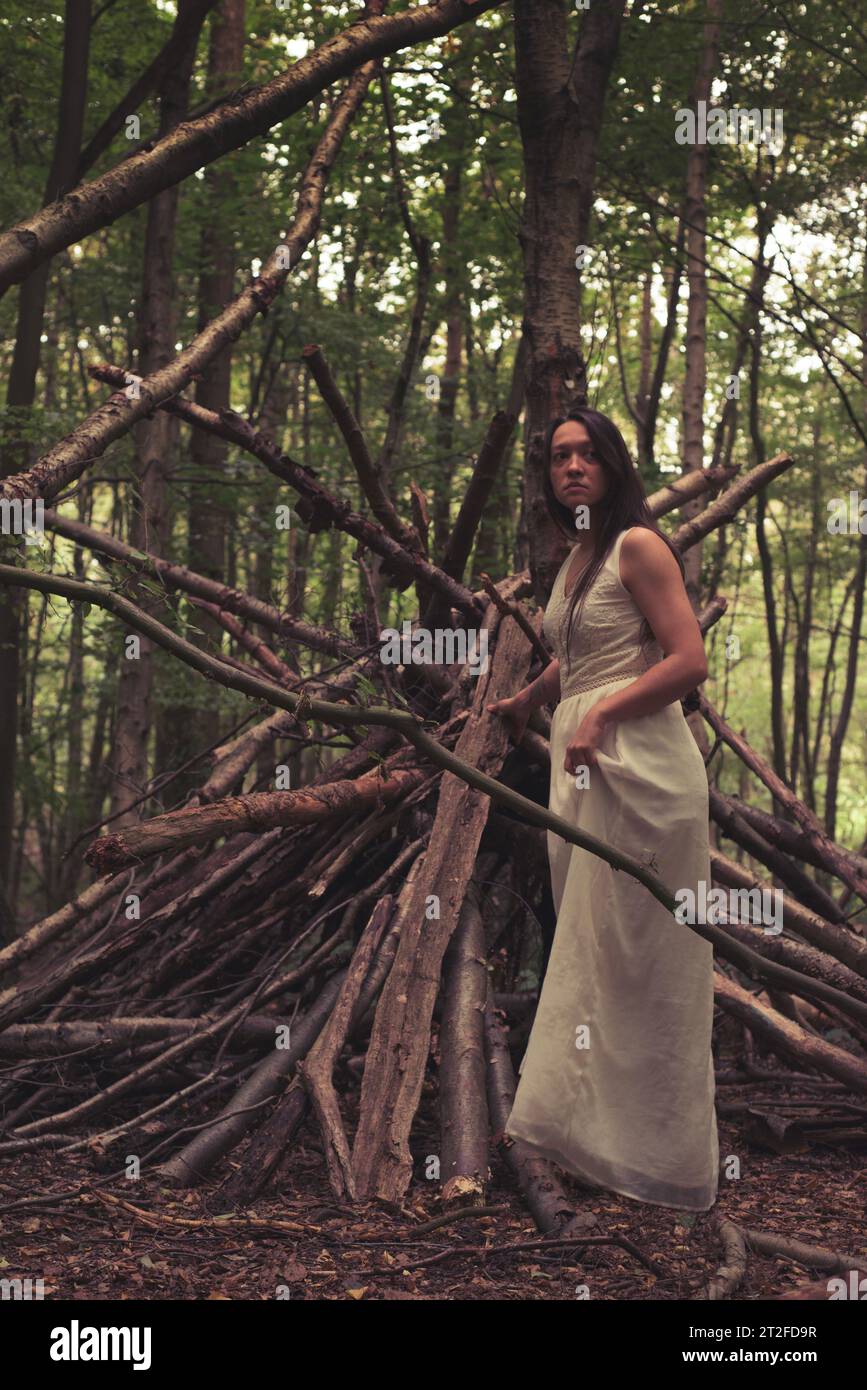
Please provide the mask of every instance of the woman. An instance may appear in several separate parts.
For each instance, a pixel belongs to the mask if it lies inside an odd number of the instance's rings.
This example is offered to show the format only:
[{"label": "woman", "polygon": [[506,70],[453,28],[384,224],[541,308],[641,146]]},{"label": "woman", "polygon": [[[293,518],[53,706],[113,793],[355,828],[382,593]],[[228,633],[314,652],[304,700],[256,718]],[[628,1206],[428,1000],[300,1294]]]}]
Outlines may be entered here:
[{"label": "woman", "polygon": [[[574,544],[554,582],[543,626],[555,658],[536,681],[517,695],[487,707],[503,717],[518,741],[534,708],[558,701],[551,728],[550,810],[650,867],[672,891],[710,881],[707,780],[703,761],[678,700],[708,675],[702,637],[684,587],[682,561],[649,514],[643,487],[616,425],[597,411],[582,408],[554,421],[548,430],[546,495],[551,515]],[[557,922],[552,950],[506,1133],[529,1144],[583,1181],[647,1202],[696,1211],[708,1210],[716,1198],[719,1162],[711,1040],[713,1006],[712,947],[673,916],[635,879],[549,831],[548,850]]]}]

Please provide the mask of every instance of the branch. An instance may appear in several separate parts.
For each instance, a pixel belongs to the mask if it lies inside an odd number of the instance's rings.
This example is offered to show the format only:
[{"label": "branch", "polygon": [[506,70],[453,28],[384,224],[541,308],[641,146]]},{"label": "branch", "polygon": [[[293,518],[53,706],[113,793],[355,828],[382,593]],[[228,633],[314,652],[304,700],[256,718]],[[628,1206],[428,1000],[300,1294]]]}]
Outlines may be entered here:
[{"label": "branch", "polygon": [[422,547],[417,531],[401,521],[393,502],[384,486],[381,473],[370,454],[361,426],[339,389],[320,347],[314,343],[303,347],[302,358],[309,368],[322,397],[332,414],[342,434],[366,497],[378,522],[399,544],[412,551],[421,553]]},{"label": "branch", "polygon": [[482,514],[491,493],[516,423],[516,416],[499,410],[491,420],[462,503],[448,542],[442,563],[443,570],[457,580],[461,581]]},{"label": "branch", "polygon": [[707,492],[716,492],[739,473],[739,465],[729,465],[712,468],[695,470],[682,475],[648,496],[647,502],[652,515],[657,518],[681,507],[684,503]]},{"label": "branch", "polygon": [[86,851],[85,859],[100,875],[166,852],[174,853],[189,846],[201,844],[221,836],[249,832],[259,832],[281,826],[307,825],[345,818],[378,805],[386,805],[421,786],[431,774],[420,768],[381,770],[377,768],[360,778],[333,782],[321,787],[271,793],[254,793],[231,797],[202,806],[167,813],[95,840]]},{"label": "branch", "polygon": [[35,266],[169,188],[232,150],[237,149],[304,107],[318,93],[371,60],[439,36],[503,2],[499,0],[442,0],[393,16],[364,18],[319,46],[279,76],[262,86],[231,94],[217,108],[195,120],[182,122],[167,137],[1,235],[0,240],[0,294],[25,278]]},{"label": "branch", "polygon": [[207,14],[214,6],[217,0],[196,0],[187,6],[179,5],[171,35],[163,47],[98,128],[80,155],[76,176],[79,182],[111,143],[129,114],[136,113],[144,100],[159,86],[164,75],[179,61],[193,34],[197,35]]},{"label": "branch", "polygon": [[167,561],[149,552],[136,549],[110,535],[46,509],[44,515],[45,526],[88,549],[117,561],[132,570],[155,579],[167,588],[177,588],[222,610],[239,614],[284,637],[336,658],[358,659],[363,651],[349,640],[326,629],[312,626],[281,612],[271,605],[240,590],[229,588],[182,565]]},{"label": "branch", "polygon": [[[551,831],[633,877],[674,915],[679,905],[674,894],[649,868],[470,765],[423,731],[422,725],[411,712],[378,706],[359,709],[294,694],[255,675],[230,668],[177,635],[115,593],[57,575],[41,574],[0,564],[0,584],[24,587],[102,606],[201,673],[227,687],[309,719],[339,726],[388,727],[396,730],[432,762],[507,807],[528,824]],[[853,1003],[842,991],[763,958],[749,948],[731,938],[722,928],[710,923],[685,923],[686,927],[715,946],[747,974],[772,986],[823,1000],[851,1010]],[[859,1017],[867,1022],[867,1005],[860,1005]]]},{"label": "branch", "polygon": [[[387,560],[388,568],[404,583],[421,582],[440,593],[453,606],[473,618],[479,619],[480,608],[472,593],[424,558],[405,549],[380,526],[351,509],[348,503],[337,499],[317,482],[312,472],[286,455],[279,452],[270,440],[235,412],[225,411],[218,414],[179,396],[160,404],[160,408],[240,447],[264,463],[271,473],[293,486],[303,500],[296,508],[312,533],[335,526]],[[125,376],[121,369],[108,365],[89,368],[91,376],[114,384]]]},{"label": "branch", "polygon": [[[257,315],[267,311],[318,230],[325,186],[347,130],[366,93],[375,65],[369,62],[352,77],[335,104],[331,116],[306,167],[297,200],[298,211],[286,239],[267,257],[258,278],[251,278],[245,287],[175,358],[137,382],[135,388],[117,392],[37,462],[28,472],[12,476],[0,482],[0,497],[50,499],[81,474],[112,443],[164,401],[180,391],[249,326]],[[167,138],[171,140],[181,124]]]},{"label": "branch", "polygon": [[233,639],[236,643],[249,653],[258,664],[274,678],[291,686],[302,685],[303,678],[289,668],[262,640],[246,630],[235,618],[225,612],[216,604],[193,598],[192,602],[196,608],[208,613]]},{"label": "branch", "polygon": [[726,490],[724,494],[697,515],[679,527],[669,538],[676,547],[683,552],[699,542],[709,533],[731,519],[747,501],[793,464],[793,458],[784,452],[758,465],[739,478]]},{"label": "branch", "polygon": [[867,874],[842,853],[828,836],[815,814],[782,780],[757,752],[740,736],[736,734],[704,697],[699,692],[697,708],[713,729],[759,778],[778,801],[790,811],[834,873],[856,894],[867,903]]}]

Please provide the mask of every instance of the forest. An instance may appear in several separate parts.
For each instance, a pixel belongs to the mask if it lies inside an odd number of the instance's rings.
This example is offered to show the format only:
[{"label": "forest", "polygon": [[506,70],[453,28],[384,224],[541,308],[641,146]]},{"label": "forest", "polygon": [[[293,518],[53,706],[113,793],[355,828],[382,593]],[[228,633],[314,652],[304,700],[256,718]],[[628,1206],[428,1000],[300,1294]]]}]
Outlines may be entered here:
[{"label": "forest", "polygon": [[[6,0],[0,18],[0,356],[5,393],[0,424],[0,1284],[4,1298],[194,1300],[530,1300],[713,1304],[867,1297],[867,791],[867,6],[775,0],[66,0],[55,5]],[[720,1143],[719,1198],[707,1213],[676,1211],[593,1189],[504,1132],[555,934],[546,840],[554,833],[635,881],[637,902],[676,908],[675,888],[646,863],[550,811],[552,706],[536,710],[518,743],[488,707],[534,681],[552,659],[541,621],[568,546],[545,508],[546,428],[581,404],[607,414],[622,431],[658,523],[684,561],[686,590],[704,637],[709,676],[682,703],[707,773],[713,913],[687,927],[713,945],[713,1055]],[[773,902],[773,927],[755,925],[723,904]]]}]

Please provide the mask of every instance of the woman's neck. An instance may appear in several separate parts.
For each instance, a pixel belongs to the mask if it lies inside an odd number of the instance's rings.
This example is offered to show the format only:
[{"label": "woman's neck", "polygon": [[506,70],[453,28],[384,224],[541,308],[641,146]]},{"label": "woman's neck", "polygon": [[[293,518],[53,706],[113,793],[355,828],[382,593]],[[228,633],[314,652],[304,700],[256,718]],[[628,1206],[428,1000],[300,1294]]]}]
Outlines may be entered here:
[{"label": "woman's neck", "polygon": [[601,519],[591,512],[588,526],[576,530],[577,544],[588,552],[595,550],[598,542],[598,538],[601,530]]}]

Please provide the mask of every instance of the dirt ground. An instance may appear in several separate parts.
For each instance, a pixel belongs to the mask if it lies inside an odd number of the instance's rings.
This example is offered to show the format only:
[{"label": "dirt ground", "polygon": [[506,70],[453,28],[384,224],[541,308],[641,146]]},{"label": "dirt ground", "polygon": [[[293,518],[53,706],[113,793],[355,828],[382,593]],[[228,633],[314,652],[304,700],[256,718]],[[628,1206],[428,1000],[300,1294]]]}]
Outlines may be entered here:
[{"label": "dirt ground", "polygon": [[[41,1151],[0,1157],[0,1279],[44,1279],[44,1298],[83,1300],[336,1300],[694,1300],[723,1259],[711,1218],[719,1212],[737,1223],[867,1258],[867,1196],[863,1143],[804,1145],[801,1152],[777,1153],[758,1143],[748,1115],[720,1116],[720,1151],[740,1159],[741,1177],[722,1180],[714,1211],[696,1216],[582,1188],[562,1175],[577,1210],[595,1213],[604,1234],[626,1236],[661,1272],[653,1273],[632,1251],[613,1245],[575,1250],[510,1250],[514,1244],[541,1239],[500,1154],[492,1151],[488,1215],[469,1215],[414,1236],[413,1229],[442,1215],[438,1183],[424,1179],[425,1157],[439,1146],[435,1109],[428,1086],[413,1141],[416,1174],[401,1211],[390,1211],[373,1202],[355,1207],[335,1201],[328,1184],[317,1133],[306,1125],[277,1186],[245,1212],[217,1215],[212,1196],[238,1159],[238,1150],[204,1187],[189,1191],[169,1190],[152,1171],[137,1180],[102,1175],[88,1158]],[[747,1277],[735,1300],[769,1299],[820,1277],[788,1259],[750,1256]],[[857,1102],[840,1091],[754,1084],[717,1088],[723,1107],[746,1101],[753,1107],[831,1095]],[[292,1223],[285,1230],[268,1222]]]}]

